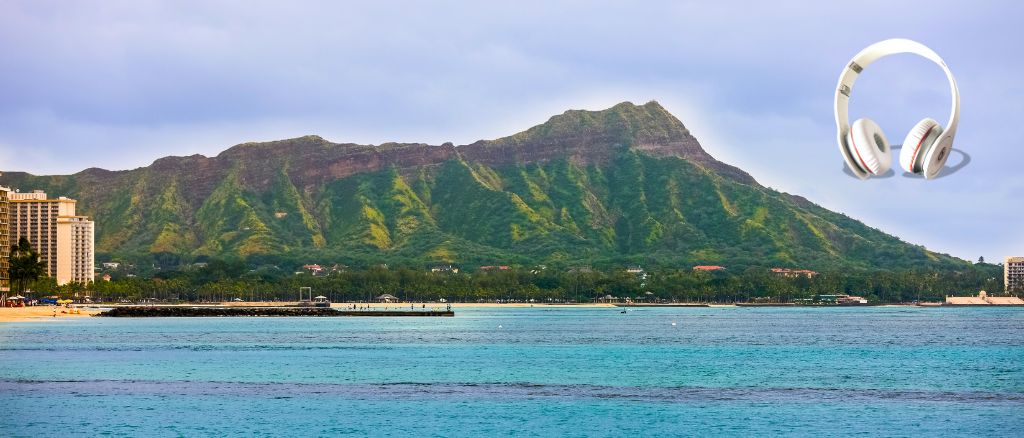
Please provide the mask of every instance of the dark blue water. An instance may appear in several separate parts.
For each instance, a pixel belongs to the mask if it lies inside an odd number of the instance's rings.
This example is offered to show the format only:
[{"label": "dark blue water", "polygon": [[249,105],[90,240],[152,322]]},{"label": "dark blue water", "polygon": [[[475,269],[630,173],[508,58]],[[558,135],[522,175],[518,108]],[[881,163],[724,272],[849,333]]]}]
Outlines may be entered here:
[{"label": "dark blue water", "polygon": [[622,315],[617,308],[501,308],[459,309],[455,318],[304,318],[88,319],[68,321],[0,324],[0,404],[8,413],[0,417],[0,436],[107,435],[137,436],[254,435],[316,436],[333,434],[472,436],[773,435],[1022,436],[1024,419],[1024,308],[707,308],[635,309]]}]

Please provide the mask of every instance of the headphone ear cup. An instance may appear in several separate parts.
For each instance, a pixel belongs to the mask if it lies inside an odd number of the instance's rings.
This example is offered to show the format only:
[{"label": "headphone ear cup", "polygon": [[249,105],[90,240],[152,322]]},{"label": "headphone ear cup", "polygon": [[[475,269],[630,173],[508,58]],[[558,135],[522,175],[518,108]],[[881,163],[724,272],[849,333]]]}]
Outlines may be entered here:
[{"label": "headphone ear cup", "polygon": [[873,121],[866,118],[855,120],[850,129],[849,143],[854,161],[871,174],[878,175],[887,171],[891,166],[892,157],[889,143],[880,127]]},{"label": "headphone ear cup", "polygon": [[901,167],[908,172],[920,175],[923,171],[923,158],[933,146],[943,131],[943,127],[936,121],[930,118],[925,118],[919,122],[912,128],[903,142],[899,160]]}]

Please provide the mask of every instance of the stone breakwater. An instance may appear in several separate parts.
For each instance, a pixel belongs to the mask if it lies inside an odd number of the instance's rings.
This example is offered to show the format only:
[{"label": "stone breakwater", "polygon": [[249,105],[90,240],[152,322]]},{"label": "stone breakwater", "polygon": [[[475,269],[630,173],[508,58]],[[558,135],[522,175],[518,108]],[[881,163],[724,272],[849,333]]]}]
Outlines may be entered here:
[{"label": "stone breakwater", "polygon": [[120,306],[101,313],[96,316],[115,317],[289,317],[405,317],[409,316],[424,317],[449,317],[454,316],[454,311],[448,310],[341,310],[329,308],[305,307],[238,307],[216,306]]}]

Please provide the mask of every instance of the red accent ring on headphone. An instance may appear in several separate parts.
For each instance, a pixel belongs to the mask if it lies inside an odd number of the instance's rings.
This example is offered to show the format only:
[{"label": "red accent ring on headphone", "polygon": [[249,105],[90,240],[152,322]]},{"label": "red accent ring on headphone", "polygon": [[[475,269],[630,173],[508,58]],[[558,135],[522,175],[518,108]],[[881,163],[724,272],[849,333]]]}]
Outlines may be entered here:
[{"label": "red accent ring on headphone", "polygon": [[924,141],[928,136],[932,130],[937,126],[932,124],[926,131],[915,148],[912,156],[910,165],[912,174],[917,172],[915,167],[916,163],[916,158],[920,148]]},{"label": "red accent ring on headphone", "polygon": [[859,153],[855,144],[854,137],[852,134],[852,129],[851,127],[850,137],[850,141],[854,148],[853,148],[865,171],[871,174],[875,174],[866,164],[863,159]]}]

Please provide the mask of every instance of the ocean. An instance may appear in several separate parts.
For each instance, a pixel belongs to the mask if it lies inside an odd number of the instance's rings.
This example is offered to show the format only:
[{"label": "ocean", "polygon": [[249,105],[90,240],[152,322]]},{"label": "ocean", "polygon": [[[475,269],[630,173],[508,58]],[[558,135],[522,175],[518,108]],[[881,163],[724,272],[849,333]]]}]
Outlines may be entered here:
[{"label": "ocean", "polygon": [[1021,436],[1024,432],[1024,308],[635,308],[624,314],[614,308],[536,308],[457,308],[455,318],[91,318],[75,320],[0,324],[0,436],[327,436],[331,435],[410,436]]}]

